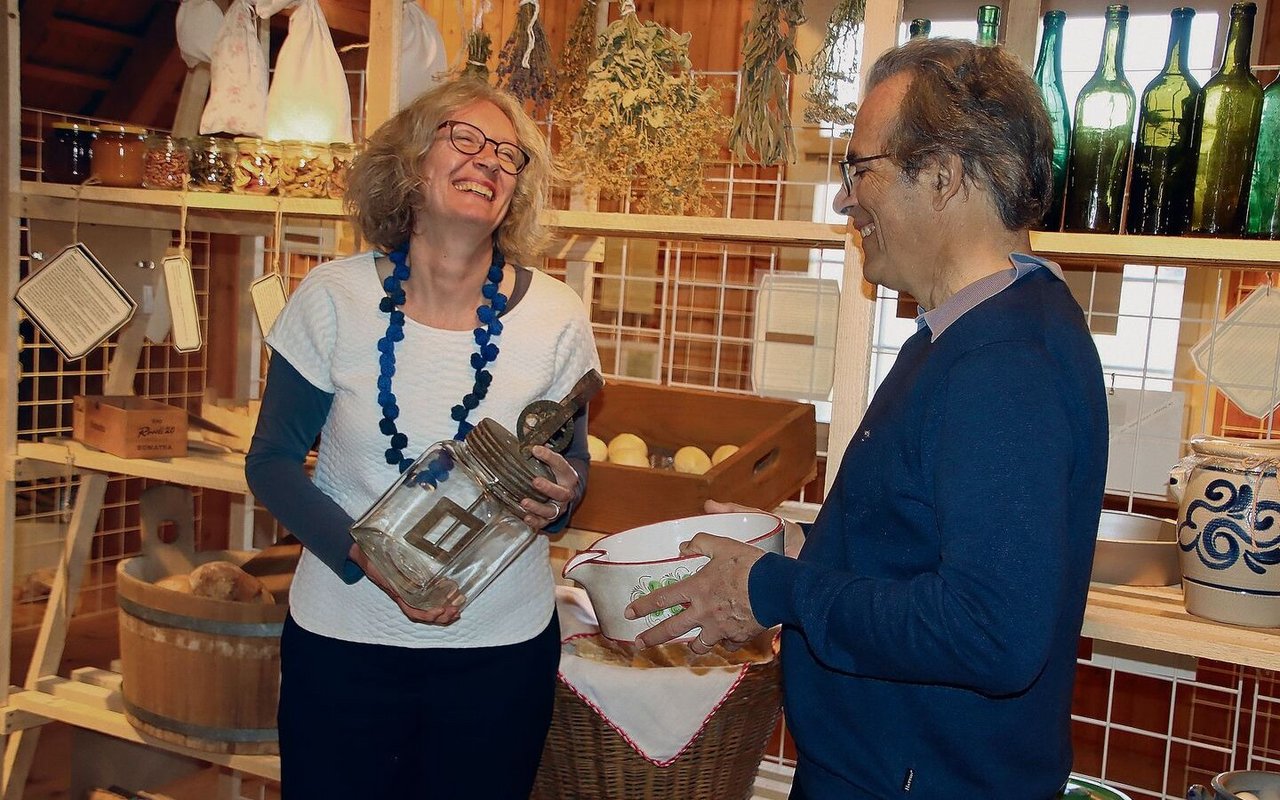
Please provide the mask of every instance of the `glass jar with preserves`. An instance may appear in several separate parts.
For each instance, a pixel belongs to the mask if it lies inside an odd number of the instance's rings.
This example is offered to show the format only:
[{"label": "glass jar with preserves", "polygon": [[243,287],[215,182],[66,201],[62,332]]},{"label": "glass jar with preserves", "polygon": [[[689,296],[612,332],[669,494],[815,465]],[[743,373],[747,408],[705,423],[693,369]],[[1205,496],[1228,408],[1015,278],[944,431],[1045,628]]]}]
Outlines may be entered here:
[{"label": "glass jar with preserves", "polygon": [[335,199],[343,199],[347,186],[347,174],[355,153],[355,148],[353,144],[342,142],[335,142],[330,144],[330,151],[332,167],[328,180],[328,197]]},{"label": "glass jar with preserves", "polygon": [[276,192],[279,184],[282,151],[279,144],[252,137],[237,137],[234,141],[236,149],[233,171],[232,191],[238,193],[261,195],[268,195]]},{"label": "glass jar with preserves", "polygon": [[147,137],[145,145],[144,170],[142,185],[150,189],[181,190],[185,186],[189,161],[189,152],[185,142],[162,132]]},{"label": "glass jar with preserves", "polygon": [[101,125],[92,146],[91,176],[97,179],[103,186],[136,188],[142,186],[144,170],[146,129],[138,127],[121,125]]},{"label": "glass jar with preserves", "polygon": [[211,136],[199,136],[191,140],[188,187],[195,191],[218,192],[230,192],[233,181],[233,163],[237,153],[235,144],[232,140]]},{"label": "glass jar with preserves", "polygon": [[308,142],[293,140],[282,142],[283,158],[281,163],[279,193],[285,196],[315,198],[326,197],[328,193],[328,178],[332,168],[329,146]]},{"label": "glass jar with preserves", "polygon": [[43,164],[42,181],[69,184],[80,184],[91,175],[92,144],[97,132],[97,126],[72,122],[56,122],[51,125],[42,154]]}]

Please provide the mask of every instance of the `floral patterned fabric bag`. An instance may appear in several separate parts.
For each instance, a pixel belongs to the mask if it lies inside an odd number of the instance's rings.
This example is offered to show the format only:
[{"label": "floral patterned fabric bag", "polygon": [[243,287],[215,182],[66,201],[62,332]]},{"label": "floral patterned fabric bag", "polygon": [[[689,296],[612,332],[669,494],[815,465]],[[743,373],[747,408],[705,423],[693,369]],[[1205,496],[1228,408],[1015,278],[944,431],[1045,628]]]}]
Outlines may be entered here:
[{"label": "floral patterned fabric bag", "polygon": [[223,133],[260,137],[266,133],[268,70],[266,56],[258,39],[257,20],[251,0],[233,0],[224,17],[213,47],[210,92],[200,123],[200,134]]}]

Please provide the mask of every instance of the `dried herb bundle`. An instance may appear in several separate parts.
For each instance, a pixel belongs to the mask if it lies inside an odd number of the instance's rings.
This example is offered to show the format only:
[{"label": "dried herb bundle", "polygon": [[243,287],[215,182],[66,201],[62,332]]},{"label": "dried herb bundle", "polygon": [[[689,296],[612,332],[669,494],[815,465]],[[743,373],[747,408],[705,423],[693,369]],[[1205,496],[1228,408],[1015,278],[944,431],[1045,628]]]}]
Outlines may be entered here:
[{"label": "dried herb bundle", "polygon": [[500,52],[497,73],[497,84],[521,100],[531,100],[540,108],[555,95],[555,75],[550,60],[547,38],[539,17],[540,8],[538,0],[521,0],[515,27]]},{"label": "dried herb bundle", "polygon": [[[748,160],[748,150],[755,151],[759,164],[768,165],[794,160],[795,151],[790,118],[787,73],[796,74],[800,69],[800,60],[796,47],[797,28],[804,23],[803,0],[757,0],[754,16],[745,27],[743,45],[742,88],[735,112],[729,144],[734,156],[740,161]],[[785,62],[786,72],[778,65]]]},{"label": "dried herb bundle", "polygon": [[688,57],[689,34],[681,34],[655,23],[638,21],[633,8],[603,31],[598,56],[590,65],[581,104],[562,121],[568,142],[561,155],[564,166],[588,185],[598,187],[606,196],[623,197],[634,183],[640,188],[635,208],[645,212],[674,214],[709,211],[715,204],[703,181],[703,167],[715,156],[728,129],[728,119],[717,109],[717,92],[694,79]]},{"label": "dried herb bundle", "polygon": [[565,117],[582,104],[582,97],[587,81],[588,69],[597,56],[598,50],[596,27],[598,0],[583,0],[582,5],[570,28],[557,73],[553,103],[553,111],[556,117]]},{"label": "dried herb bundle", "polygon": [[813,79],[805,97],[808,104],[805,113],[805,121],[814,124],[831,123],[837,125],[851,125],[858,106],[855,102],[840,103],[838,92],[841,85],[852,85],[858,70],[856,29],[864,22],[866,0],[839,0],[828,22],[823,44],[814,57],[809,69]]},{"label": "dried herb bundle", "polygon": [[487,81],[489,76],[488,62],[491,52],[491,35],[481,28],[476,28],[466,33],[465,46],[466,59],[462,71],[462,75]]}]

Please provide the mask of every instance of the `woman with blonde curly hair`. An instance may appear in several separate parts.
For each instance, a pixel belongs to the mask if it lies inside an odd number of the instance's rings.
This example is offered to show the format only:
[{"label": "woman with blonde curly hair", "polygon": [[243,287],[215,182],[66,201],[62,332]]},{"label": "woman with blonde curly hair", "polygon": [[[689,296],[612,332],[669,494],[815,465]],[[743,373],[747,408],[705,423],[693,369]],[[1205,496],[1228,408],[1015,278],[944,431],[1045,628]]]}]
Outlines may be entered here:
[{"label": "woman with blonde curly hair", "polygon": [[[462,437],[484,416],[515,430],[518,416],[531,401],[564,397],[583,373],[599,364],[585,308],[568,286],[527,266],[538,256],[546,235],[539,220],[552,167],[546,141],[516,100],[478,80],[450,80],[423,94],[379,128],[352,166],[346,208],[365,239],[379,249],[320,265],[304,278],[266,338],[274,352],[245,475],[258,500],[304,543],[283,636],[279,724],[283,798],[528,797],[551,716],[560,645],[546,540],[541,536],[465,608],[418,609],[407,604],[353,541],[348,528],[432,442]],[[536,530],[558,530],[585,487],[587,459],[585,414],[575,421],[574,443],[564,456],[538,446],[533,454],[548,465],[556,481],[534,480],[549,502],[523,500],[524,521]],[[318,434],[320,440],[313,481],[302,465]]]}]

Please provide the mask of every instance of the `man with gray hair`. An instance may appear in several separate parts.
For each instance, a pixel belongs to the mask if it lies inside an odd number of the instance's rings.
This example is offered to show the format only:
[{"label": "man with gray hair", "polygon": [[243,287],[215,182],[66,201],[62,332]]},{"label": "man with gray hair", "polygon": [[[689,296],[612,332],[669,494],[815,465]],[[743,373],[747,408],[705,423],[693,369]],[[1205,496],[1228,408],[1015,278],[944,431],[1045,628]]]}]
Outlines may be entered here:
[{"label": "man with gray hair", "polygon": [[1028,227],[1042,216],[1051,192],[1052,131],[1036,87],[1020,61],[1005,51],[954,39],[914,40],[881,56],[870,72],[867,93],[841,166],[844,183],[836,204],[860,233],[866,280],[911,295],[921,306],[917,332],[906,341],[845,452],[836,479],[797,559],[767,553],[731,540],[699,533],[683,550],[712,557],[697,575],[631,603],[634,616],[682,603],[687,609],[646,632],[638,642],[647,647],[702,626],[692,650],[744,642],[768,626],[781,625],[785,707],[799,757],[792,799],[989,797],[1049,800],[1063,787],[1072,764],[1070,714],[1076,656],[1102,499],[1107,457],[1107,415],[1101,366],[1084,318],[1055,264],[1031,255]]}]

